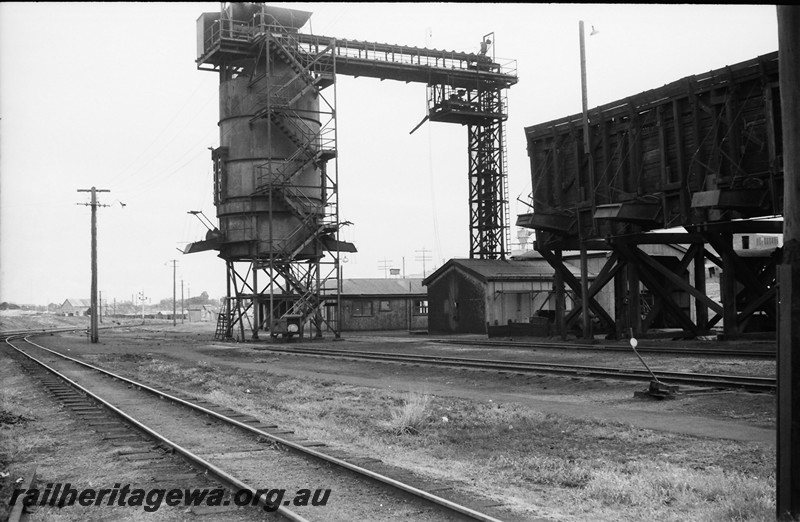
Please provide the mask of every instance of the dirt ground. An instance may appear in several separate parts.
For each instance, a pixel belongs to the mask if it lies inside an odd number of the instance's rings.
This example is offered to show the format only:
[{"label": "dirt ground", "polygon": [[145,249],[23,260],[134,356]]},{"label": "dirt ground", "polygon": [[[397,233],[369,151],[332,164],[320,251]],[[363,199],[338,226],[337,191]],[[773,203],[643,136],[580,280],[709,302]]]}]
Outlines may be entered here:
[{"label": "dirt ground", "polygon": [[[101,331],[99,343],[93,345],[78,333],[41,338],[43,343],[85,360],[114,368],[133,377],[162,384],[288,425],[312,438],[355,453],[378,454],[384,462],[431,479],[439,480],[466,494],[479,491],[524,517],[557,520],[769,520],[774,504],[775,403],[773,395],[684,389],[674,401],[635,400],[633,393],[646,387],[643,383],[429,368],[424,366],[359,362],[269,352],[270,342],[226,343],[213,340],[213,324],[148,321],[145,325]],[[436,343],[423,336],[370,333],[312,342],[314,347],[423,353],[481,358],[524,359],[547,362],[566,361],[593,365],[637,367],[638,361],[630,354],[465,346]],[[774,361],[646,355],[649,364],[660,369],[709,371],[774,376]],[[417,435],[393,435],[387,427],[413,395],[431,397]],[[0,330],[20,329],[27,319],[0,317]],[[278,341],[282,348],[295,345]]]}]

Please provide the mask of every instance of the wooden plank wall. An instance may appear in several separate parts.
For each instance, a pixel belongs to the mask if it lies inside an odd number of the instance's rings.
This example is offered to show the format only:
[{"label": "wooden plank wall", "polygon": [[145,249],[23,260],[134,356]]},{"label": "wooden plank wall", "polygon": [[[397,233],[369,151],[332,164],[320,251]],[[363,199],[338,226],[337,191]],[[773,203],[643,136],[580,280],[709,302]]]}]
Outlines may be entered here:
[{"label": "wooden plank wall", "polygon": [[[583,148],[582,118],[580,114],[525,128],[531,168],[534,213],[568,216],[579,221],[580,225],[561,237],[590,239],[662,228],[782,214],[783,185],[781,161],[780,101],[777,52],[748,61],[691,77],[596,108],[589,111],[591,155],[585,154]],[[691,207],[693,193],[716,189],[738,189],[764,195],[761,206],[744,210],[696,208]],[[654,222],[636,223],[592,219],[597,205],[632,203],[658,206],[657,218]],[[593,163],[595,186],[589,187],[589,157]]]}]

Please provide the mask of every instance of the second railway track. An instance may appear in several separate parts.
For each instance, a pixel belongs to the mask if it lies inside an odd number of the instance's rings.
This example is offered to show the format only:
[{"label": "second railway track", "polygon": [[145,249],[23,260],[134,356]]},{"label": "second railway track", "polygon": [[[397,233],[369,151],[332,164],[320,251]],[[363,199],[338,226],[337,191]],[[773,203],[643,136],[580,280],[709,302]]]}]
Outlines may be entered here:
[{"label": "second railway track", "polygon": [[[332,455],[323,450],[324,444],[286,437],[287,431],[233,411],[222,411],[210,404],[158,390],[64,355],[26,339],[6,339],[7,348],[42,365],[77,389],[100,403],[105,410],[123,418],[137,429],[188,460],[193,467],[204,471],[231,491],[286,490],[285,500],[274,506],[262,498],[264,508],[274,508],[276,515],[288,520],[388,520],[407,519],[420,521],[469,520],[495,521],[500,519],[477,509],[460,504],[405,482],[385,476]],[[292,501],[295,492],[331,490],[324,506],[298,506]],[[13,346],[24,343],[24,348]]]},{"label": "second railway track", "polygon": [[[645,381],[653,380],[651,374],[643,369],[638,369],[566,364],[495,360],[401,353],[392,353],[324,348],[320,349],[297,347],[287,348],[271,346],[258,346],[262,350],[298,355],[341,358],[364,361],[427,365],[438,367],[460,368],[511,373],[542,373],[610,379]],[[741,375],[709,374],[654,370],[656,377],[670,384],[725,389],[741,389],[754,392],[774,392],[776,388],[776,379],[769,377],[757,377]]]}]

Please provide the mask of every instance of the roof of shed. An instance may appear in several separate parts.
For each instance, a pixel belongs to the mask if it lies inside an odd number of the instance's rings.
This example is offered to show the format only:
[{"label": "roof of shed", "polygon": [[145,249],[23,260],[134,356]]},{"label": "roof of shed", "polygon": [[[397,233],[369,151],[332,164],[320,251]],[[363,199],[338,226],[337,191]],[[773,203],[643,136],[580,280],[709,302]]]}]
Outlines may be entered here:
[{"label": "roof of shed", "polygon": [[[424,280],[422,284],[426,286],[452,268],[456,267],[462,269],[476,278],[484,282],[492,280],[540,280],[544,278],[550,279],[554,273],[554,270],[545,259],[510,260],[451,259]],[[579,272],[573,267],[566,265],[574,275],[579,276]]]},{"label": "roof of shed", "polygon": [[68,304],[74,307],[91,307],[91,299],[87,299],[67,298],[63,304],[62,302],[62,307]]},{"label": "roof of shed", "polygon": [[342,295],[422,295],[426,294],[426,290],[422,285],[422,279],[416,278],[397,279],[381,278],[367,278],[363,279],[346,279],[342,280]]}]

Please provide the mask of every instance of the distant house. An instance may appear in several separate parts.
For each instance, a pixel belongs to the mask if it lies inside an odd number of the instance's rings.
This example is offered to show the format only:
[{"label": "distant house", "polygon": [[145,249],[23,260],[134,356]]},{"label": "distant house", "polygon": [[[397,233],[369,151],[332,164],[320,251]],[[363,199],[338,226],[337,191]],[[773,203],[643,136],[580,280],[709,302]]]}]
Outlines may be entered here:
[{"label": "distant house", "polygon": [[172,312],[174,311],[170,310],[162,310],[155,313],[154,318],[157,319],[165,319],[169,320],[174,319],[185,319],[187,314],[184,310],[183,314],[179,311]]},{"label": "distant house", "polygon": [[193,305],[187,309],[188,313],[188,320],[191,322],[207,322],[212,321],[216,322],[219,311],[219,307],[215,305]]},{"label": "distant house", "polygon": [[[379,279],[342,279],[341,306],[341,331],[374,330],[426,330],[428,307],[427,295],[420,279],[405,278]],[[333,312],[330,307],[328,312],[330,318]]]},{"label": "distant house", "polygon": [[547,312],[554,309],[553,290],[553,269],[544,259],[504,260],[451,259],[422,282],[426,286],[429,304],[428,329],[430,333],[465,333],[488,334],[491,327],[504,326],[511,324],[527,325],[538,324],[542,327],[538,335],[548,335]]},{"label": "distant house", "polygon": [[91,308],[91,299],[78,299],[70,298],[65,300],[59,308],[59,313],[65,316],[78,316],[89,315]]}]

